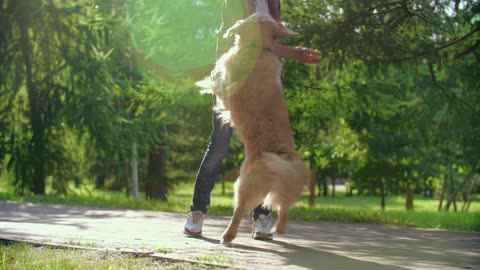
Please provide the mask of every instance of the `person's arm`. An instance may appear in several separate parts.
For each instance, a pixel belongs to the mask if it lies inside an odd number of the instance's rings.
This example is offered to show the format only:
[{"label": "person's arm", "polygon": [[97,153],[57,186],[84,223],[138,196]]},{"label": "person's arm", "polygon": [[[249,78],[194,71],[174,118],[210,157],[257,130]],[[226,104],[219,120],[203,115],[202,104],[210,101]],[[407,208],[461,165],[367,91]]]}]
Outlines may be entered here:
[{"label": "person's arm", "polygon": [[316,63],[320,62],[321,58],[321,52],[317,50],[309,48],[303,47],[297,47],[282,45],[277,42],[273,48],[273,53],[280,57],[286,57],[291,58],[303,63]]},{"label": "person's arm", "polygon": [[[217,39],[217,58],[227,51],[233,45],[233,38],[225,39],[223,37],[226,31],[238,20],[243,19],[242,15],[246,15],[243,11],[244,2],[237,0],[223,0],[222,19],[222,24]],[[277,42],[272,49],[274,54],[280,57],[288,57],[304,63],[318,63],[321,59],[321,53],[318,51],[310,48],[302,47],[295,47],[283,45]],[[280,24],[280,12],[279,11],[276,19]],[[264,6],[267,6],[266,0],[256,0],[259,1],[265,1]],[[246,2],[250,0],[242,0]]]},{"label": "person's arm", "polygon": [[[321,59],[321,53],[318,51],[310,48],[302,47],[295,47],[283,45],[276,41],[274,47],[272,48],[274,54],[280,57],[286,57],[291,58],[304,63],[318,63]],[[257,12],[259,11],[258,9],[260,6],[269,8],[270,15],[279,23],[281,23],[281,6],[279,1],[257,0]]]}]

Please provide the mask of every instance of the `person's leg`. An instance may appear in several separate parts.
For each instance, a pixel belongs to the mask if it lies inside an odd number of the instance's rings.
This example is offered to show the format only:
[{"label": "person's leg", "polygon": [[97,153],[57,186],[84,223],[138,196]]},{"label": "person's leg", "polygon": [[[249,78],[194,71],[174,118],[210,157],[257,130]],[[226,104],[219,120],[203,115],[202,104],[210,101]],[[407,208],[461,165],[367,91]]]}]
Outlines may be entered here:
[{"label": "person's leg", "polygon": [[229,150],[229,147],[232,134],[232,127],[227,124],[223,124],[219,118],[218,113],[214,112],[212,121],[213,129],[208,147],[206,151],[197,174],[194,187],[194,191],[192,201],[190,208],[191,211],[200,211],[206,214],[208,210],[207,208],[210,204],[210,195],[213,189],[217,176],[220,167],[222,162]]},{"label": "person's leg", "polygon": [[254,220],[258,219],[261,214],[266,215],[264,216],[269,216],[271,211],[269,209],[265,208],[264,209],[262,204],[260,204],[254,209],[253,214],[253,218]]},{"label": "person's leg", "polygon": [[273,238],[271,231],[273,223],[271,215],[271,210],[264,208],[262,204],[261,204],[255,208],[253,212],[253,218],[254,222],[252,228],[252,237],[256,240],[272,240]]},{"label": "person's leg", "polygon": [[198,236],[202,234],[203,221],[208,211],[208,207],[210,204],[210,196],[214,186],[220,166],[229,149],[230,140],[232,135],[232,128],[227,124],[223,124],[215,111],[212,116],[212,120],[213,128],[209,144],[202,161],[195,180],[193,196],[190,211],[187,216],[187,221],[184,227],[184,233],[193,236]]}]

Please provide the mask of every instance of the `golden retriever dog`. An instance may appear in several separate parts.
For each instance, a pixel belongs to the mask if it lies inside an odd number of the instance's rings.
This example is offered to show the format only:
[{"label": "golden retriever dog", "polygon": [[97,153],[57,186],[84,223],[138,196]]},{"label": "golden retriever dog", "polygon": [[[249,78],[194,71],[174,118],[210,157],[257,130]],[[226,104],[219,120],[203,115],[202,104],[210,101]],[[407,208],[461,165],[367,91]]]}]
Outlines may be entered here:
[{"label": "golden retriever dog", "polygon": [[226,244],[231,242],[236,236],[244,212],[249,211],[263,202],[264,206],[277,211],[278,217],[273,231],[279,233],[285,232],[289,209],[304,187],[310,172],[295,149],[294,141],[289,121],[287,106],[283,96],[280,75],[282,66],[277,56],[272,53],[273,44],[279,39],[297,34],[274,20],[269,14],[256,13],[245,19],[239,21],[224,34],[226,38],[235,35],[235,42],[233,47],[218,59],[210,77],[196,83],[203,93],[211,93],[217,95],[217,110],[221,111],[223,119],[235,127],[245,147],[245,158],[240,169],[240,174],[234,185],[234,213],[228,227],[221,237],[221,243]]}]

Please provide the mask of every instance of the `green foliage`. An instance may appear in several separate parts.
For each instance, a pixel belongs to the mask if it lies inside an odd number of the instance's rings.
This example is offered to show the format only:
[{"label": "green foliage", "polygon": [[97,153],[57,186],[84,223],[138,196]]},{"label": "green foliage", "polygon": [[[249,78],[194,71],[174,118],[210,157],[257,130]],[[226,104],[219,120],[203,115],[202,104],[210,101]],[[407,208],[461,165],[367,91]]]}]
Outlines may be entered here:
[{"label": "green foliage", "polygon": [[[0,9],[0,179],[14,185],[20,194],[73,194],[72,186],[95,182],[97,187],[128,191],[133,142],[138,145],[140,179],[152,179],[150,157],[155,155],[165,157],[164,172],[158,180],[165,194],[176,181],[193,181],[211,132],[211,97],[200,97],[192,82],[207,74],[215,57],[216,36],[220,23],[221,1],[143,1],[115,0],[106,1],[2,0]],[[297,147],[322,183],[327,178],[343,178],[351,188],[365,194],[402,194],[407,189],[421,190],[429,187],[440,193],[444,177],[452,177],[454,187],[445,193],[448,198],[467,191],[480,171],[480,95],[479,74],[480,6],[476,1],[462,0],[414,1],[340,0],[330,1],[308,0],[300,1],[284,0],[282,4],[282,21],[301,35],[285,40],[285,44],[320,48],[324,58],[322,64],[309,66],[285,58],[282,79]],[[231,154],[225,161],[222,172],[239,166],[244,157],[241,142],[234,136]],[[145,190],[147,182],[140,186]]]},{"label": "green foliage", "polygon": [[[314,207],[308,207],[307,196],[302,196],[289,213],[290,218],[296,220],[305,220],[314,221],[323,220],[345,222],[353,222],[383,224],[447,230],[468,231],[479,231],[480,203],[477,196],[472,205],[469,213],[436,212],[438,200],[416,196],[416,208],[412,211],[405,211],[402,196],[387,196],[387,208],[383,212],[378,204],[379,198],[375,196],[344,196],[345,190],[338,190],[338,197],[317,197]],[[122,192],[114,191],[95,190],[92,186],[83,185],[78,188],[72,187],[73,195],[61,195],[21,197],[6,193],[0,192],[0,199],[6,199],[26,202],[75,205],[82,205],[123,209],[138,209],[184,213],[190,204],[193,187],[192,183],[182,183],[174,186],[168,202],[156,200],[126,198]],[[209,215],[232,215],[232,201],[233,183],[227,183],[226,194],[222,195],[221,185],[216,185],[212,193],[212,204],[209,208]]]},{"label": "green foliage", "polygon": [[64,270],[69,269],[85,270],[92,269],[212,269],[200,264],[166,262],[149,257],[140,258],[133,255],[108,251],[100,251],[72,249],[58,249],[47,247],[34,247],[30,245],[22,243],[16,243],[9,245],[0,245],[0,269],[26,269],[30,270],[47,269],[60,269]]},{"label": "green foliage", "polygon": [[[145,159],[151,150],[170,143],[171,137],[166,136],[170,130],[181,130],[189,116],[198,117],[192,109],[198,105],[207,113],[205,99],[194,98],[193,87],[164,82],[141,75],[135,65],[132,42],[126,24],[125,8],[120,1],[116,5],[65,1],[38,1],[34,3],[7,1],[0,6],[3,18],[11,25],[10,31],[2,31],[3,39],[1,55],[6,61],[1,71],[5,79],[0,83],[1,106],[0,159],[8,161],[4,169],[8,170],[19,192],[45,193],[45,182],[48,177],[53,177],[52,187],[55,192],[68,193],[67,183],[102,174],[110,175],[112,168],[130,162],[132,141],[138,143],[141,157]],[[28,19],[15,21],[19,14],[28,13],[34,4],[37,8],[35,15]],[[23,40],[28,44],[19,54],[10,54],[11,48],[21,47]],[[30,74],[26,72],[31,64],[36,71]],[[32,81],[25,86],[24,81]],[[147,167],[145,161],[140,164]]]},{"label": "green foliage", "polygon": [[[284,77],[287,98],[291,101],[290,107],[296,132],[302,131],[296,140],[301,146],[306,145],[309,153],[318,153],[319,158],[312,165],[316,172],[321,167],[320,177],[341,175],[340,171],[351,172],[343,175],[357,188],[366,187],[373,193],[386,181],[387,193],[399,193],[406,188],[424,188],[427,177],[449,174],[452,163],[465,169],[465,174],[470,170],[479,171],[478,138],[479,119],[478,76],[474,78],[478,68],[479,12],[479,5],[473,1],[328,1],[284,2],[284,21],[301,35],[288,41],[289,44],[300,44],[321,49],[324,56],[322,67],[311,68],[287,62],[287,69],[296,69],[304,71],[286,71]],[[355,133],[351,148],[364,150],[356,154],[358,162],[352,162],[332,156],[349,137],[345,132],[335,140],[339,119],[345,119],[350,129]],[[347,156],[352,152],[346,149],[342,156]],[[328,146],[330,138],[334,147]],[[326,136],[317,136],[325,132]]]},{"label": "green foliage", "polygon": [[[95,9],[85,3],[65,3],[34,1],[6,1],[2,6],[2,13],[10,24],[8,46],[2,48],[2,54],[9,56],[10,48],[19,48],[18,52],[4,64],[11,68],[4,71],[5,81],[1,84],[5,95],[13,97],[8,99],[6,115],[7,123],[5,133],[11,135],[4,142],[8,145],[9,163],[7,168],[15,172],[15,182],[21,192],[45,193],[45,178],[51,174],[57,178],[56,187],[59,192],[64,192],[62,181],[70,180],[74,165],[67,157],[66,150],[62,142],[73,131],[66,129],[65,124],[73,127],[72,120],[78,112],[79,97],[94,93],[98,94],[96,100],[103,103],[92,108],[101,110],[107,106],[102,98],[116,88],[109,74],[105,57],[100,57],[99,49],[103,44],[100,37],[102,33],[102,17],[95,18]],[[18,82],[18,87],[12,89],[12,81]],[[89,115],[85,113],[81,119],[88,119]]]},{"label": "green foliage", "polygon": [[137,53],[143,55],[150,64],[156,66],[165,73],[186,73],[213,64],[215,60],[216,34],[221,21],[221,1],[181,1],[177,2],[167,1],[145,0],[139,1],[129,0],[126,5],[128,18],[126,22],[136,47]]}]

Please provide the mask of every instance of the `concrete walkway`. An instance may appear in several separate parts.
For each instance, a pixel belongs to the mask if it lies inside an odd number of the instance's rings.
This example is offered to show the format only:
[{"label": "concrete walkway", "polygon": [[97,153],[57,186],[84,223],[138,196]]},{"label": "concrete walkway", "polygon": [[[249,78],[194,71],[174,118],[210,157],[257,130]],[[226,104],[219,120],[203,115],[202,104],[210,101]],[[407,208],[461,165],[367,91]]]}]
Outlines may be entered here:
[{"label": "concrete walkway", "polygon": [[228,268],[249,269],[370,269],[480,269],[480,233],[471,233],[440,231],[361,224],[349,224],[329,222],[314,222],[290,221],[288,234],[275,236],[273,241],[257,241],[250,238],[251,222],[247,217],[243,220],[239,234],[231,247],[220,245],[218,239],[228,223],[230,217],[217,217],[211,216],[205,220],[203,238],[187,237],[182,233],[186,215],[182,214],[148,211],[126,210],[115,210],[89,207],[20,203],[1,201],[0,206],[0,239],[31,242],[49,245],[68,246],[79,246],[87,248],[146,253],[150,256],[174,260],[198,261]]}]

